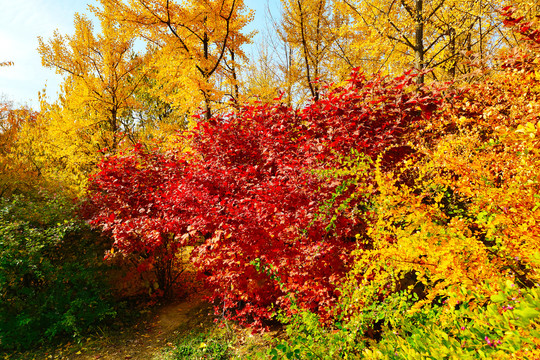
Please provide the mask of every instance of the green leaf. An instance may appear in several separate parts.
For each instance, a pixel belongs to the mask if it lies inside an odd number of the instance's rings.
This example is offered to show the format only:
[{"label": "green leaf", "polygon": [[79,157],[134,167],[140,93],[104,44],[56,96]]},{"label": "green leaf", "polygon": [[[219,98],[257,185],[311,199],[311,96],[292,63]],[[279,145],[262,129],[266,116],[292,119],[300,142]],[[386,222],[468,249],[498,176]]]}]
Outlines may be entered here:
[{"label": "green leaf", "polygon": [[540,311],[536,310],[536,309],[531,307],[527,307],[523,309],[517,309],[515,312],[516,315],[525,320],[529,320],[537,317],[540,315]]},{"label": "green leaf", "polygon": [[504,302],[506,299],[505,295],[500,293],[493,295],[492,294],[491,299],[490,297],[491,301],[497,303]]}]

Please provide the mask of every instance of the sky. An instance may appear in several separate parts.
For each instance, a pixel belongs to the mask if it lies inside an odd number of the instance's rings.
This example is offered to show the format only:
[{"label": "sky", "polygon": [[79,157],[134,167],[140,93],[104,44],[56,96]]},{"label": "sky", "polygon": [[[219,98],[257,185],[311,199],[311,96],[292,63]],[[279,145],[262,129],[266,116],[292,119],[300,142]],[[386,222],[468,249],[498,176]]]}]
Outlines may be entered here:
[{"label": "sky", "polygon": [[[42,67],[40,55],[37,51],[38,43],[37,37],[41,36],[44,40],[51,38],[56,30],[63,34],[71,35],[74,31],[73,20],[75,13],[88,13],[87,4],[96,4],[96,0],[0,0],[0,62],[12,61],[15,65],[7,67],[0,67],[0,99],[6,99],[14,102],[15,106],[29,105],[36,109],[39,107],[38,93],[45,88],[48,98],[54,100],[57,94],[62,77],[53,70]],[[255,20],[248,26],[248,31],[256,30],[261,33],[267,25],[267,18],[268,8],[275,17],[279,12],[279,0],[244,0],[247,6],[255,11]]]}]

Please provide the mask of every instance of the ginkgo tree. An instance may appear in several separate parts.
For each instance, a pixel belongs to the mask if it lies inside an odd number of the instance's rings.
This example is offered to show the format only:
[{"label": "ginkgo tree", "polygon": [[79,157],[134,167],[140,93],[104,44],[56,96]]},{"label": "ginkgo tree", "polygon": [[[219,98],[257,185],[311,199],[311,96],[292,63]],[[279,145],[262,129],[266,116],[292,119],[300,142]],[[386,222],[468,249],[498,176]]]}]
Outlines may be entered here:
[{"label": "ginkgo tree", "polygon": [[49,41],[39,38],[39,51],[44,66],[54,69],[65,77],[59,98],[55,103],[47,103],[42,96],[42,120],[39,133],[40,141],[28,143],[28,146],[35,148],[47,174],[71,186],[78,187],[85,182],[86,177],[97,163],[103,149],[113,152],[117,150],[124,139],[135,142],[135,123],[132,112],[140,106],[133,95],[144,83],[146,72],[144,66],[147,60],[147,55],[134,53],[134,35],[122,29],[116,23],[96,11],[99,21],[100,33],[96,34],[91,20],[83,15],[76,14],[74,20],[75,32],[72,36],[56,33]]},{"label": "ginkgo tree", "polygon": [[96,140],[98,146],[116,149],[123,136],[131,135],[133,125],[130,121],[129,111],[133,106],[133,93],[140,85],[145,74],[139,71],[145,63],[144,56],[136,55],[133,48],[134,42],[133,34],[119,29],[118,25],[96,12],[100,17],[100,34],[95,35],[92,22],[85,16],[76,14],[74,20],[75,32],[73,36],[61,35],[56,31],[52,39],[46,42],[40,37],[38,50],[42,58],[43,65],[56,70],[67,77],[65,87],[70,87],[70,94],[64,93],[64,100],[69,97],[73,100],[63,104],[63,108],[70,108],[76,111],[80,109],[87,111],[92,119],[85,126],[102,130],[110,136],[101,136]]},{"label": "ginkgo tree", "polygon": [[212,116],[212,107],[223,100],[224,93],[219,89],[218,78],[225,77],[235,86],[236,68],[240,59],[245,58],[242,45],[249,43],[252,35],[244,32],[244,27],[251,21],[253,14],[247,10],[243,0],[211,0],[182,2],[165,0],[100,0],[104,9],[103,15],[114,19],[127,28],[132,28],[139,36],[158,49],[159,56],[155,60],[155,66],[159,69],[157,79],[164,85],[160,92],[163,98],[188,112],[194,112],[194,104],[202,104],[207,120]]},{"label": "ginkgo tree", "polygon": [[283,6],[283,12],[279,34],[283,41],[289,44],[295,55],[300,60],[302,78],[304,85],[309,91],[310,97],[317,101],[320,96],[322,86],[321,82],[330,73],[327,69],[330,64],[330,51],[337,37],[335,18],[333,14],[333,1],[327,0],[291,0],[282,2]]},{"label": "ginkgo tree", "polygon": [[[360,65],[360,57],[353,45],[359,41],[358,37],[352,36],[352,31],[344,31],[351,28],[354,20],[343,8],[338,0],[289,0],[281,2],[281,14],[279,18],[271,18],[272,28],[262,41],[259,57],[248,65],[250,76],[246,81],[248,96],[261,96],[254,93],[255,89],[262,93],[262,98],[269,98],[265,93],[271,89],[275,89],[274,96],[279,92],[283,94],[280,100],[295,106],[302,106],[312,99],[317,101],[326,85],[332,83],[343,84],[352,70]],[[264,83],[271,88],[265,88]]]},{"label": "ginkgo tree", "polygon": [[[510,39],[502,36],[501,23],[497,10],[502,4],[498,1],[471,0],[467,1],[443,0],[402,0],[398,1],[380,0],[343,0],[344,11],[348,11],[358,21],[350,30],[365,39],[355,45],[369,57],[383,65],[378,68],[392,73],[401,71],[407,67],[413,67],[420,71],[426,68],[443,68],[442,72],[433,72],[432,76],[439,78],[452,78],[460,72],[464,73],[470,71],[463,60],[471,60],[470,55],[475,54],[485,60]],[[420,76],[418,81],[423,82],[425,77]]]}]

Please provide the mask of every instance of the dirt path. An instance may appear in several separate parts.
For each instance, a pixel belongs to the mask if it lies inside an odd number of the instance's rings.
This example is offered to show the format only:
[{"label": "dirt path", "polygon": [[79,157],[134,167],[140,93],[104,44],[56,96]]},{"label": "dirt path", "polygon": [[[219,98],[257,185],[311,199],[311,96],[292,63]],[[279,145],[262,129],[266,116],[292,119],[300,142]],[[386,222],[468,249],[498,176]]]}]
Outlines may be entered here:
[{"label": "dirt path", "polygon": [[74,354],[60,358],[72,360],[119,360],[123,359],[140,360],[156,359],[162,348],[172,345],[169,341],[178,334],[189,331],[193,328],[208,320],[210,309],[209,305],[199,296],[193,296],[182,301],[166,305],[156,310],[151,318],[140,322],[130,329],[111,336],[105,337],[94,343],[90,343]]}]

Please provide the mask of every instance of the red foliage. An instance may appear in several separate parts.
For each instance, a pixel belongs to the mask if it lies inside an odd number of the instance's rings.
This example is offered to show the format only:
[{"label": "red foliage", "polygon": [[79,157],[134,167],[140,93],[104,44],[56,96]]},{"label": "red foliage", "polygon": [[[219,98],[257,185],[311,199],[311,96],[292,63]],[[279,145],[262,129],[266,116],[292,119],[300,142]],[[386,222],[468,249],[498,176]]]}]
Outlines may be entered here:
[{"label": "red foliage", "polygon": [[504,18],[503,22],[505,25],[513,28],[515,32],[521,35],[525,41],[526,49],[517,49],[512,53],[509,54],[502,65],[503,68],[517,69],[532,72],[538,67],[536,63],[540,49],[540,29],[530,21],[526,21],[525,16],[516,16],[516,8],[511,6],[507,6],[501,9],[501,16]]},{"label": "red foliage", "polygon": [[194,191],[186,191],[181,200],[172,196],[184,185],[189,183],[180,181],[186,172],[186,162],[171,154],[163,154],[156,151],[147,151],[139,144],[133,148],[129,154],[120,154],[104,158],[99,165],[99,172],[90,179],[89,193],[91,196],[86,205],[85,211],[90,223],[112,236],[114,240],[114,247],[124,254],[136,254],[141,259],[136,271],[143,272],[153,268],[161,291],[168,295],[174,280],[174,271],[171,267],[176,261],[175,256],[179,248],[187,243],[187,238],[181,235],[188,232],[188,225],[191,220],[190,201],[198,202],[191,195],[197,196]]},{"label": "red foliage", "polygon": [[261,320],[272,316],[272,305],[287,309],[292,295],[298,305],[328,317],[328,310],[337,298],[337,285],[348,269],[350,252],[356,245],[354,237],[362,223],[352,212],[364,199],[354,198],[347,209],[339,208],[355,189],[355,184],[345,176],[333,179],[319,175],[313,170],[340,168],[339,159],[355,150],[374,159],[391,147],[397,149],[384,159],[389,167],[408,155],[403,137],[414,129],[414,123],[423,118],[429,118],[440,102],[438,94],[415,88],[415,75],[408,73],[396,79],[378,77],[369,79],[355,71],[347,86],[331,90],[318,101],[299,111],[278,104],[246,106],[237,113],[200,123],[188,137],[193,153],[184,155],[183,159],[145,153],[139,148],[133,156],[109,158],[101,166],[102,171],[93,181],[92,195],[101,210],[92,222],[112,231],[119,246],[126,251],[140,251],[141,246],[151,250],[166,234],[176,234],[173,239],[178,239],[188,232],[188,226],[202,234],[210,234],[202,245],[195,249],[194,260],[206,282],[214,290],[213,299],[221,300],[222,310],[228,317],[260,325]]},{"label": "red foliage", "polygon": [[[540,30],[529,21],[524,21],[526,17],[522,16],[515,16],[516,10],[513,6],[506,6],[501,9],[501,14],[504,18],[503,22],[505,26],[515,27],[515,31],[536,44],[540,44]],[[537,17],[540,17],[538,14]]]},{"label": "red foliage", "polygon": [[171,180],[178,178],[182,172],[182,163],[175,158],[156,153],[146,151],[138,144],[129,155],[122,154],[105,158],[99,165],[100,172],[91,178],[90,192],[92,196],[93,209],[91,223],[99,226],[104,231],[110,231],[115,240],[115,246],[120,250],[128,253],[139,252],[145,252],[150,255],[160,250],[171,235],[185,232],[187,218],[183,219],[178,212],[173,213],[169,211],[172,205],[170,195]]}]

